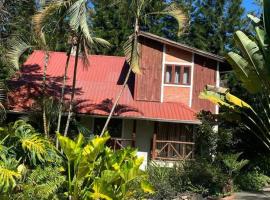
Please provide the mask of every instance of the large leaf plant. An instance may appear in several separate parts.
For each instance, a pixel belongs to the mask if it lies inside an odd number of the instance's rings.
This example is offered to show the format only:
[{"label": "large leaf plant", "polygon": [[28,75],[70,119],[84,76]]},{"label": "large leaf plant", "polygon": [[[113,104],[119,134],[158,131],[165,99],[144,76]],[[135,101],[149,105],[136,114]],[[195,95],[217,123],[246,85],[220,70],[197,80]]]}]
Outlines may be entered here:
[{"label": "large leaf plant", "polygon": [[237,78],[240,80],[243,86],[248,92],[254,96],[255,102],[251,105],[231,94],[228,88],[219,88],[212,86],[206,86],[205,90],[200,94],[200,98],[208,100],[220,106],[227,107],[236,118],[233,118],[240,120],[248,130],[256,135],[270,151],[270,45],[270,1],[264,0],[263,3],[264,12],[262,17],[258,18],[252,15],[248,15],[248,16],[252,23],[254,28],[254,34],[248,35],[241,31],[237,31],[234,35],[234,40],[239,51],[237,52],[232,52],[228,53],[227,58],[233,69]]},{"label": "large leaf plant", "polygon": [[59,134],[57,136],[66,158],[67,166],[68,194],[70,199],[104,199],[108,200],[125,199],[136,199],[140,198],[138,195],[141,190],[141,194],[153,193],[153,189],[147,181],[145,173],[140,170],[140,166],[143,160],[137,157],[135,150],[125,149],[114,152],[109,148],[105,146],[106,143],[110,137],[106,134],[102,137],[97,136],[88,142],[86,142],[82,134],[79,134],[76,140],[72,140]]}]

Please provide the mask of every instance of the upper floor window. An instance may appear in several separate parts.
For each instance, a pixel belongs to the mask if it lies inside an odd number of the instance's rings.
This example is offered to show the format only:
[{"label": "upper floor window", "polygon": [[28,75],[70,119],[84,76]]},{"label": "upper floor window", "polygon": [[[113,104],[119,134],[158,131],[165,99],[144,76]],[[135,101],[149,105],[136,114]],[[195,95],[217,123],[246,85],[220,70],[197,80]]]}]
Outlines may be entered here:
[{"label": "upper floor window", "polygon": [[191,67],[189,66],[171,65],[166,65],[165,68],[165,75],[164,80],[165,84],[169,84],[186,85],[190,85],[190,71]]}]

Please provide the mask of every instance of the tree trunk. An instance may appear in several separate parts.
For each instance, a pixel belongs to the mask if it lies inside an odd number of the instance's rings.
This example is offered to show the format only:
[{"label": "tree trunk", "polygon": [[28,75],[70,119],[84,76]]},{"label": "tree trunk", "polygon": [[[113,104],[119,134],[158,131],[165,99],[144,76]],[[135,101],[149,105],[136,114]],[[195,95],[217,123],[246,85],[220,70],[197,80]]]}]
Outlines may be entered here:
[{"label": "tree trunk", "polygon": [[128,80],[129,80],[130,75],[132,71],[132,68],[130,67],[126,77],[122,88],[121,88],[120,92],[117,97],[115,101],[108,117],[104,126],[100,135],[102,137],[107,129],[109,123],[111,119],[115,109],[118,104],[119,101],[123,93],[125,88],[126,88]]},{"label": "tree trunk", "polygon": [[43,109],[42,113],[43,117],[43,123],[44,133],[47,138],[49,136],[48,131],[47,123],[46,110],[46,101],[45,103],[46,99],[45,100],[46,96],[45,94],[46,90],[46,79],[47,67],[48,63],[49,55],[48,51],[46,49],[44,62],[43,79],[43,87],[42,91],[43,99]]},{"label": "tree trunk", "polygon": [[[63,84],[61,92],[61,96],[59,106],[58,120],[57,127],[57,132],[60,132],[61,122],[62,114],[62,110],[64,99],[66,83],[67,73],[69,63],[71,54],[72,46],[72,44],[67,53],[67,58],[65,68],[63,79]],[[56,147],[58,150],[59,144],[58,139],[56,137]]]},{"label": "tree trunk", "polygon": [[[130,75],[132,71],[132,68],[130,67],[125,79],[123,86],[120,91],[120,92],[117,97],[115,101],[108,117],[104,126],[100,135],[101,136],[103,136],[105,132],[107,129],[109,123],[112,117],[116,107],[117,106],[120,99],[123,93],[125,88],[126,88]],[[134,32],[134,37],[137,37],[138,36],[139,28],[139,23],[138,18],[135,19]],[[132,61],[132,57],[131,55],[131,59],[130,64]]]},{"label": "tree trunk", "polygon": [[64,136],[67,136],[67,131],[68,133],[69,126],[73,112],[73,108],[74,100],[76,89],[76,83],[77,69],[78,65],[79,51],[80,44],[81,40],[81,36],[79,36],[77,41],[76,50],[75,60],[73,76],[72,92],[71,95],[70,104],[68,114],[67,121],[64,133]]}]

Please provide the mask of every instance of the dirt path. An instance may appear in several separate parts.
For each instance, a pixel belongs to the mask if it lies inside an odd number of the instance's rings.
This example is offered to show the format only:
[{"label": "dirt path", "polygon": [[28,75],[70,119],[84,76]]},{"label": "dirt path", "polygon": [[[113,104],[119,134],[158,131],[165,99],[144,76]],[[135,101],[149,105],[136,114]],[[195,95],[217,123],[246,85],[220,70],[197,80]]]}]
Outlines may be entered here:
[{"label": "dirt path", "polygon": [[236,197],[235,200],[270,200],[270,195],[269,193],[267,194],[263,193],[259,193],[243,192],[238,192],[240,193],[235,193]]}]

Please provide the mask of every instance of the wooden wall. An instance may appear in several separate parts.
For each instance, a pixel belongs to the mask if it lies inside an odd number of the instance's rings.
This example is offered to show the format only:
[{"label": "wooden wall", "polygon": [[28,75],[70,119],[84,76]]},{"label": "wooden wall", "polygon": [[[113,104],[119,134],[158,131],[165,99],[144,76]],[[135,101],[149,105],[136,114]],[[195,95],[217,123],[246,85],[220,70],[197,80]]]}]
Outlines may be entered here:
[{"label": "wooden wall", "polygon": [[210,111],[214,113],[215,113],[215,105],[206,100],[203,100],[199,99],[199,95],[201,91],[203,91],[204,87],[208,84],[212,85],[216,85],[216,79],[217,61],[212,60],[198,55],[195,55],[194,60],[194,70],[193,87],[192,104],[192,108],[198,111],[202,110],[202,109]]},{"label": "wooden wall", "polygon": [[164,93],[163,102],[178,102],[183,103],[187,105],[189,105],[190,97],[190,88],[188,87],[184,87],[168,86],[164,86]]},{"label": "wooden wall", "polygon": [[[190,106],[190,94],[192,91],[192,108],[197,111],[206,110],[213,112],[215,112],[215,105],[206,100],[201,100],[198,96],[207,84],[216,85],[216,79],[217,61],[195,54],[194,53],[193,85],[187,86],[183,86],[179,85],[177,86],[162,84],[162,68],[162,64],[169,64],[173,63],[182,65],[193,66],[192,59],[192,53],[172,46],[166,45],[163,63],[163,44],[148,38],[140,37],[140,58],[141,74],[135,76],[134,98],[139,101],[170,102],[180,102]],[[160,94],[163,90],[163,95]]]},{"label": "wooden wall", "polygon": [[141,42],[140,49],[140,59],[141,73],[140,75],[136,75],[135,80],[135,89],[134,96],[136,100],[149,101],[156,101],[160,102],[161,93],[162,71],[163,46],[162,44],[153,40],[148,39],[144,38],[140,38],[140,44]]},{"label": "wooden wall", "polygon": [[166,53],[165,58],[166,62],[170,62],[185,63],[190,63],[191,65],[192,59],[192,53],[175,47],[171,47],[167,45],[166,48]]},{"label": "wooden wall", "polygon": [[[189,106],[190,98],[190,87],[192,86],[171,85],[169,86],[163,86],[163,102],[178,102],[183,103]],[[165,65],[169,63],[173,63],[178,64],[181,66],[191,66],[192,64],[192,53],[175,47],[173,47],[166,45],[165,58],[165,62],[164,60]]]}]

